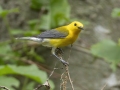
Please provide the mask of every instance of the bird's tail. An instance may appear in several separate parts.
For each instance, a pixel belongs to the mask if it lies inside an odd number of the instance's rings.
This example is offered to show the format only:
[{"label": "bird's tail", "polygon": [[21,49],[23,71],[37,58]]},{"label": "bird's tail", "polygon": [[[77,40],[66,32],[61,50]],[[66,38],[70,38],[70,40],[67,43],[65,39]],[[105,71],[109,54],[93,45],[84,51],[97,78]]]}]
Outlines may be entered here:
[{"label": "bird's tail", "polygon": [[18,37],[20,38],[15,38],[17,39],[30,40],[38,42],[42,42],[42,38],[32,37]]}]

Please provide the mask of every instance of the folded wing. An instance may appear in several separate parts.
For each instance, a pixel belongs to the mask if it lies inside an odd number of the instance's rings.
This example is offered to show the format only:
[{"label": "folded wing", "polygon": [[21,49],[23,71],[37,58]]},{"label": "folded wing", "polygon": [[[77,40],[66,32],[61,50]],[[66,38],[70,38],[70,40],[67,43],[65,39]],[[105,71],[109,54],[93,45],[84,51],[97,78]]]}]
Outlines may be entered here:
[{"label": "folded wing", "polygon": [[46,38],[50,38],[55,39],[60,38],[64,38],[70,33],[66,30],[57,30],[54,29],[50,30],[43,32],[39,35],[38,34],[37,38],[44,38],[42,39]]}]

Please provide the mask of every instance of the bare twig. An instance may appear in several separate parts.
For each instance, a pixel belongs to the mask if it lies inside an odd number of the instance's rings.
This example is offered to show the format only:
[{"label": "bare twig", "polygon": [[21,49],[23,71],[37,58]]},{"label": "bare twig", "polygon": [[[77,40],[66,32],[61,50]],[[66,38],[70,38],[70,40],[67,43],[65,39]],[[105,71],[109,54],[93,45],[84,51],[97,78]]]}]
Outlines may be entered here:
[{"label": "bare twig", "polygon": [[[74,90],[73,81],[71,79],[69,72],[69,68],[70,67],[66,66],[66,73],[70,82],[72,89],[73,90]],[[72,51],[72,44],[71,46],[69,56],[67,61],[70,59],[70,55]]]},{"label": "bare twig", "polygon": [[69,68],[70,67],[66,66],[66,73],[71,85],[72,89],[73,90],[74,90],[73,81],[71,79],[69,72]]},{"label": "bare twig", "polygon": [[9,90],[11,89],[8,89],[8,88],[4,86],[0,86],[0,89]]},{"label": "bare twig", "polygon": [[50,78],[53,74],[56,69],[59,69],[57,68],[56,67],[57,62],[56,64],[55,62],[55,65],[52,71],[47,80],[51,79]]},{"label": "bare twig", "polygon": [[[64,73],[61,75],[62,84],[60,85],[60,90],[61,90],[61,87],[63,87],[63,90],[66,90],[67,80],[69,80],[72,88],[72,90],[74,90],[73,81],[71,80],[70,74],[69,74],[69,69],[68,68],[69,66],[65,66],[65,69],[66,70],[65,73]],[[66,73],[66,74],[65,74]]]},{"label": "bare twig", "polygon": [[40,85],[39,85],[33,90],[38,90],[42,87],[44,86],[49,90],[50,90],[50,85],[48,81],[48,79],[44,84]]},{"label": "bare twig", "polygon": [[62,83],[60,85],[60,90],[62,90],[62,87],[64,87],[64,82],[63,77],[65,73],[62,73],[61,76]]},{"label": "bare twig", "polygon": [[[65,65],[65,71],[61,76],[62,83],[60,85],[60,90],[66,90],[67,83],[68,79],[69,79],[72,89],[73,90],[74,90],[73,83],[70,76],[69,71],[69,66],[67,65]],[[48,81],[53,74],[56,69],[59,69],[57,68],[56,67],[56,63],[53,69],[53,70],[49,76],[47,80],[44,84],[36,86],[38,87],[34,89],[37,90],[41,88],[42,86],[46,86],[46,82],[47,83],[49,82]],[[70,52],[67,62],[68,61],[70,57],[71,51],[72,48],[71,47]],[[62,59],[62,57],[58,52],[58,56]],[[48,84],[47,87],[49,87],[48,90],[50,87],[50,85]],[[62,87],[62,88],[61,89],[61,87]]]},{"label": "bare twig", "polygon": [[66,72],[62,73],[61,77],[62,83],[60,85],[60,90],[66,90],[66,87],[68,78],[65,74],[65,73]]},{"label": "bare twig", "polygon": [[[66,75],[64,72],[61,76],[62,83],[61,86],[63,86],[63,90],[67,90],[66,89],[67,80],[69,79],[72,89],[73,90],[74,90],[73,81],[71,79],[69,72],[69,66],[67,65],[65,65],[65,69]],[[72,48],[72,45],[71,47],[70,52],[67,62],[69,60]],[[63,79],[63,77],[64,73],[65,74],[64,78],[66,79]],[[61,56],[60,58],[62,58]],[[61,87],[60,86],[60,88],[61,88]]]},{"label": "bare twig", "polygon": [[53,74],[56,69],[59,69],[57,68],[56,67],[57,62],[56,64],[55,62],[55,65],[51,73],[45,83],[41,85],[39,85],[33,90],[37,90],[44,86],[49,90],[50,90],[50,86],[49,82],[48,82],[50,78]]},{"label": "bare twig", "polygon": [[107,85],[106,83],[102,88],[101,90],[104,90]]}]

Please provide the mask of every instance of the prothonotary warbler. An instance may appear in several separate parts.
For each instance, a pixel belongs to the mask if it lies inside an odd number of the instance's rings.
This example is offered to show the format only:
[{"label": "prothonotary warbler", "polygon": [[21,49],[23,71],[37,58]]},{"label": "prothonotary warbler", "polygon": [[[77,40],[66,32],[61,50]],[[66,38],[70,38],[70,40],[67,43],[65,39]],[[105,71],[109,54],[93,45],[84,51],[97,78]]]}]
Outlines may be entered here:
[{"label": "prothonotary warbler", "polygon": [[59,27],[54,29],[48,30],[44,32],[40,33],[40,35],[32,37],[25,37],[15,38],[18,39],[23,39],[35,41],[40,43],[41,45],[49,47],[52,47],[52,51],[51,49],[52,54],[58,58],[64,65],[66,65],[69,63],[65,61],[61,58],[57,56],[59,55],[56,54],[56,49],[60,49],[62,47],[67,46],[71,44],[72,45],[76,40],[78,36],[81,31],[82,29],[83,31],[83,24],[77,21],[75,21],[67,25]]}]

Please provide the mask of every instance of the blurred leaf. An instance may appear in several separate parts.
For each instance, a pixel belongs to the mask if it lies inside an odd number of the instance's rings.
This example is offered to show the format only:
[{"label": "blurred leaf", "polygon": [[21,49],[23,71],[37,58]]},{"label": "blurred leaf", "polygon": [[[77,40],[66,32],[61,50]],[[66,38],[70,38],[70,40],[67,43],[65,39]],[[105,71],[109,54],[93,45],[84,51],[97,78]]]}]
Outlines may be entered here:
[{"label": "blurred leaf", "polygon": [[67,1],[68,0],[50,0],[50,3],[48,7],[48,13],[46,15],[42,15],[40,21],[40,27],[43,29],[47,30],[51,28],[55,28],[54,27],[62,25],[69,20],[70,14],[70,7]]},{"label": "blurred leaf", "polygon": [[[32,2],[31,6],[34,8],[40,9],[41,7],[41,13],[42,11],[42,6],[46,6],[44,7],[48,12],[46,14],[42,13],[40,19],[41,20],[36,20],[36,19],[29,22],[28,22],[31,28],[34,29],[35,27],[35,29],[39,30],[41,29],[48,30],[57,26],[60,26],[69,21],[70,15],[70,7],[67,0],[47,0],[49,1],[41,0],[31,0],[31,4]],[[39,26],[37,25],[37,29],[36,27],[36,24],[38,24],[39,23]]]},{"label": "blurred leaf", "polygon": [[7,15],[11,13],[15,13],[19,12],[19,9],[18,8],[14,8],[9,10],[3,10],[1,6],[0,7],[0,16],[3,18],[7,16]]},{"label": "blurred leaf", "polygon": [[41,33],[37,30],[30,30],[28,31],[24,31],[24,36],[32,36],[40,34]]},{"label": "blurred leaf", "polygon": [[4,60],[9,60],[15,56],[14,53],[11,48],[9,44],[9,42],[4,42],[0,43],[0,58],[1,56],[0,60],[6,61]]},{"label": "blurred leaf", "polygon": [[55,86],[53,82],[53,81],[50,80],[48,81],[50,84],[51,89],[49,90],[54,90]]},{"label": "blurred leaf", "polygon": [[113,9],[112,14],[111,12],[112,16],[113,17],[120,17],[120,8],[117,8]]},{"label": "blurred leaf", "polygon": [[48,30],[51,28],[51,19],[50,12],[49,14],[43,15],[41,16],[40,20],[40,24],[39,28],[41,29]]},{"label": "blurred leaf", "polygon": [[[70,7],[67,0],[51,0],[50,7],[51,21],[51,27],[55,27],[63,24],[67,21],[65,20],[68,20],[70,16]],[[59,9],[59,7],[60,7],[60,8]]]},{"label": "blurred leaf", "polygon": [[28,83],[25,90],[34,90],[35,83],[33,82],[29,82],[31,83]]},{"label": "blurred leaf", "polygon": [[47,77],[46,73],[38,69],[35,65],[27,66],[20,66],[10,65],[6,65],[4,66],[0,66],[0,75],[12,74],[16,74],[25,76],[34,80],[40,83],[46,82],[44,81],[48,78]]},{"label": "blurred leaf", "polygon": [[118,40],[118,44],[120,47],[120,37]]},{"label": "blurred leaf", "polygon": [[19,8],[12,8],[14,9],[10,9],[9,12],[10,13],[18,13],[19,12]]},{"label": "blurred leaf", "polygon": [[8,43],[9,42],[2,42],[4,43],[0,43],[0,55],[7,55],[7,54],[12,52],[11,48]]},{"label": "blurred leaf", "polygon": [[120,63],[120,54],[119,56],[120,52],[120,46],[111,40],[105,40],[96,44],[91,47],[91,53],[96,56],[104,58],[106,60],[112,64],[112,69],[115,69],[117,64]]},{"label": "blurred leaf", "polygon": [[7,15],[8,11],[2,9],[1,5],[0,8],[0,16],[3,18]]},{"label": "blurred leaf", "polygon": [[49,2],[49,0],[31,0],[31,8],[36,10],[40,10],[40,9],[43,5],[47,5]]},{"label": "blurred leaf", "polygon": [[24,34],[25,31],[20,29],[10,29],[10,34],[13,35]]},{"label": "blurred leaf", "polygon": [[[11,90],[17,90],[13,88],[13,86],[17,88],[18,86],[19,88],[19,84],[20,84],[18,80],[12,77],[2,76],[0,76],[0,86],[4,86],[10,89]],[[11,82],[12,82],[12,83],[11,84]],[[0,90],[1,90],[1,89],[0,88]]]},{"label": "blurred leaf", "polygon": [[29,21],[28,22],[28,23],[31,29],[34,29],[36,26],[37,23],[38,25],[39,21],[38,19],[34,19]]},{"label": "blurred leaf", "polygon": [[36,58],[34,59],[42,62],[44,62],[44,59],[39,55],[35,52],[34,48],[31,48],[31,50],[32,51],[28,52],[28,55],[34,58]]},{"label": "blurred leaf", "polygon": [[39,30],[28,30],[24,31],[26,30],[16,29],[10,29],[10,34],[12,35],[16,35],[23,34],[25,36],[31,36],[40,34]]}]

